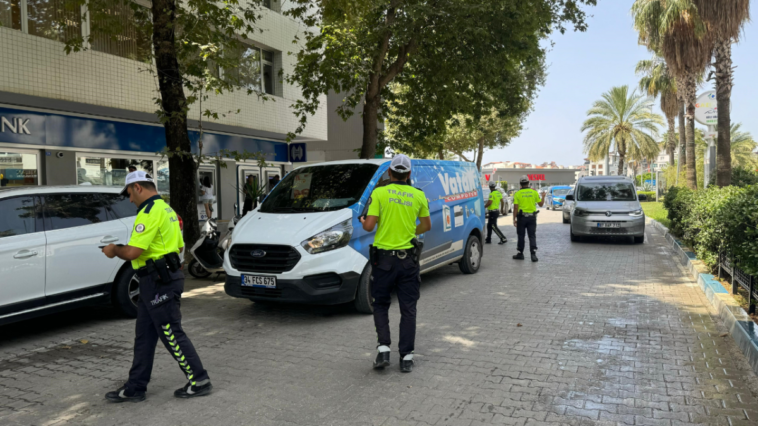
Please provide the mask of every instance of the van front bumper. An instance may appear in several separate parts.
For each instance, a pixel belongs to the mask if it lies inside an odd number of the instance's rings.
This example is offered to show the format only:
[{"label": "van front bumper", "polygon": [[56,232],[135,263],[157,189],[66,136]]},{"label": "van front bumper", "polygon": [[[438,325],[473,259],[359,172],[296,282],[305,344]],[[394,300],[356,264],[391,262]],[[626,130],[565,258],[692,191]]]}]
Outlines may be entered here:
[{"label": "van front bumper", "polygon": [[361,275],[352,271],[341,274],[329,273],[307,276],[300,279],[277,279],[276,289],[241,286],[241,276],[227,276],[225,284],[225,291],[229,296],[249,299],[255,301],[272,301],[286,303],[294,303],[332,305],[354,301]]}]

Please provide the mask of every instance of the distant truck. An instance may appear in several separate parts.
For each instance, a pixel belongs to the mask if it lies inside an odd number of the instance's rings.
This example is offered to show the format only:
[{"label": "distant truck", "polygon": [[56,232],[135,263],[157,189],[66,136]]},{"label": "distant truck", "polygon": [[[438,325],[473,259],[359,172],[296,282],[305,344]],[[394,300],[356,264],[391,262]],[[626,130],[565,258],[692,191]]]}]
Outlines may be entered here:
[{"label": "distant truck", "polygon": [[[273,301],[329,305],[353,302],[359,312],[372,313],[369,250],[376,233],[364,231],[358,218],[366,214],[372,190],[390,184],[388,172],[389,159],[330,162],[300,167],[287,175],[271,192],[258,208],[246,215],[235,227],[224,265],[226,276],[225,290],[228,295],[258,301]],[[458,263],[462,273],[471,274],[478,272],[483,252],[484,204],[479,172],[472,163],[413,159],[410,185],[423,190],[428,200],[432,229],[419,238],[424,244],[420,262],[421,274],[452,263]]]}]

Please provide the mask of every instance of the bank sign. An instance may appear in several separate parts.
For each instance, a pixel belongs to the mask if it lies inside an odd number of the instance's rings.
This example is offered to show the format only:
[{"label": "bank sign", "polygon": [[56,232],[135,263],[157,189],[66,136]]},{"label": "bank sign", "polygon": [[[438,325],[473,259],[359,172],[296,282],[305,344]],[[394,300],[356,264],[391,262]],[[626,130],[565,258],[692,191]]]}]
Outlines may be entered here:
[{"label": "bank sign", "polygon": [[[165,130],[163,126],[96,119],[5,108],[0,107],[0,143],[9,143],[50,147],[62,147],[155,153],[163,151],[166,146]],[[203,154],[212,155],[222,150],[253,153],[262,152],[268,161],[285,162],[289,161],[289,152],[287,143],[263,140],[244,136],[205,132],[203,136]],[[189,130],[189,135],[193,151],[197,151],[198,131]]]}]

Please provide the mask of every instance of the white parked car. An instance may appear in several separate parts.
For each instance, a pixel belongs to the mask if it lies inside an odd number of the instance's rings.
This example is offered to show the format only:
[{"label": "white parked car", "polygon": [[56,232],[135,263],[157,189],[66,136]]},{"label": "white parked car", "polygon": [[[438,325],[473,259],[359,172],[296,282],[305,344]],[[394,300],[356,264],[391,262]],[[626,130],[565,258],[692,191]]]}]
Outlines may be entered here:
[{"label": "white parked car", "polygon": [[129,263],[117,258],[109,259],[101,253],[101,247],[110,243],[124,244],[128,242],[137,212],[137,207],[119,193],[122,188],[91,186],[35,186],[29,187],[2,188],[0,194],[0,325],[49,313],[87,305],[111,303],[129,317],[136,317],[139,282]]}]

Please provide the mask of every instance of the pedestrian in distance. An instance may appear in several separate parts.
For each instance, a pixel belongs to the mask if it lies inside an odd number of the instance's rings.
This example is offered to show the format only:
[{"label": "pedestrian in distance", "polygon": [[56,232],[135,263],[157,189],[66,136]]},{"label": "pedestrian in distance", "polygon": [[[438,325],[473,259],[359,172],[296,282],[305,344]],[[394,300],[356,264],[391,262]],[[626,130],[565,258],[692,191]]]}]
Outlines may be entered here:
[{"label": "pedestrian in distance", "polygon": [[503,196],[501,192],[496,187],[496,183],[490,180],[489,185],[490,193],[489,198],[485,205],[485,209],[487,210],[487,237],[485,241],[486,244],[491,244],[491,241],[493,230],[500,239],[499,245],[506,244],[507,239],[498,227],[497,221],[500,214],[499,212]]},{"label": "pedestrian in distance", "polygon": [[526,175],[522,175],[520,182],[521,189],[514,194],[513,220],[513,224],[517,229],[517,237],[518,235],[517,248],[518,252],[512,259],[521,260],[525,259],[523,253],[525,246],[525,234],[528,234],[530,246],[531,259],[534,263],[538,261],[536,254],[537,248],[536,237],[538,206],[543,207],[545,199],[545,192],[539,193],[535,190],[529,187],[529,180]]},{"label": "pedestrian in distance", "polygon": [[375,369],[382,369],[390,365],[391,341],[388,312],[391,302],[391,292],[396,291],[401,315],[399,340],[400,368],[402,372],[411,372],[414,366],[413,355],[415,343],[417,304],[420,294],[420,257],[422,246],[415,237],[431,230],[431,222],[427,200],[424,192],[407,184],[411,173],[411,160],[403,154],[394,157],[389,167],[390,183],[373,191],[369,200],[369,205],[367,215],[360,218],[364,230],[372,233],[378,222],[378,228],[373,244],[370,248],[370,261],[372,268],[372,304],[376,331],[378,338],[377,355],[373,365]]},{"label": "pedestrian in distance", "polygon": [[136,166],[132,165],[131,165],[126,169],[128,169],[128,173],[131,173],[137,171],[137,170]]},{"label": "pedestrian in distance", "polygon": [[258,201],[254,196],[258,191],[256,179],[255,175],[248,175],[244,188],[244,195],[243,211],[242,216],[244,216],[250,211],[255,209]]},{"label": "pedestrian in distance", "polygon": [[201,186],[200,190],[201,194],[200,200],[204,206],[206,213],[207,219],[211,219],[213,211],[212,205],[214,200],[214,192],[210,177],[206,176],[201,179]]},{"label": "pedestrian in distance", "polygon": [[154,180],[142,170],[127,175],[125,187],[121,194],[129,196],[131,202],[138,206],[138,212],[128,245],[107,245],[101,249],[108,258],[118,257],[130,262],[139,279],[139,298],[136,324],[133,363],[129,373],[129,379],[121,388],[106,394],[106,399],[112,402],[138,402],[144,400],[153,365],[156,344],[160,339],[178,363],[189,382],[173,394],[179,398],[190,398],[210,394],[212,387],[209,377],[192,343],[183,330],[181,323],[180,301],[184,286],[184,279],[179,254],[183,249],[184,243],[177,215],[157,193]]}]

